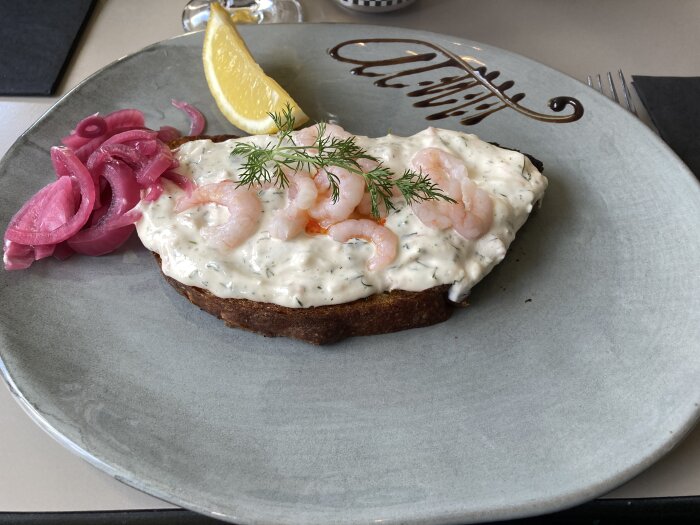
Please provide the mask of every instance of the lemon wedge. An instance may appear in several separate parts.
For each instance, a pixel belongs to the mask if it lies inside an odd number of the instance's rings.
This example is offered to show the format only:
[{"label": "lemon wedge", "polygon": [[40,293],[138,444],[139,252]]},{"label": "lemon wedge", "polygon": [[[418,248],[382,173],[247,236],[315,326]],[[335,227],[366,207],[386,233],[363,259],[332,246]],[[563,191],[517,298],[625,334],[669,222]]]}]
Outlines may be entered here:
[{"label": "lemon wedge", "polygon": [[203,48],[203,63],[207,84],[221,112],[234,126],[250,134],[267,134],[274,133],[279,130],[268,113],[281,114],[288,104],[291,108],[297,126],[302,124],[309,119],[287,92],[273,79],[266,75],[262,69],[255,61],[227,12],[217,2],[211,2],[211,12],[205,33]]}]

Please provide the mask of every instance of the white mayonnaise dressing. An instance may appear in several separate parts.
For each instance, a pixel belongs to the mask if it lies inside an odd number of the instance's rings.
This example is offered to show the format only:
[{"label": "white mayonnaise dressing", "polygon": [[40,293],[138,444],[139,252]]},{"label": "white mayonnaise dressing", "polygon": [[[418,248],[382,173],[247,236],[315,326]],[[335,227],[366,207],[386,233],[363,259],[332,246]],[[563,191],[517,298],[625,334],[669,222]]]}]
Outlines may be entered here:
[{"label": "white mayonnaise dressing", "polygon": [[[394,201],[398,209],[387,217],[385,225],[399,237],[398,257],[387,268],[371,272],[365,266],[374,246],[360,239],[340,244],[324,234],[303,234],[284,242],[270,236],[269,227],[274,211],[284,207],[287,200],[286,191],[273,188],[258,191],[264,210],[257,232],[239,247],[224,252],[212,246],[200,234],[201,227],[220,224],[228,220],[228,211],[220,205],[205,204],[177,214],[173,212],[174,204],[184,193],[172,183],[166,182],[164,194],[155,202],[139,204],[144,216],[137,224],[138,234],[145,247],[161,255],[163,272],[184,284],[207,289],[221,298],[243,298],[295,308],[343,303],[385,291],[400,290],[419,291],[445,284],[451,285],[448,297],[453,301],[462,301],[474,285],[502,260],[517,231],[525,222],[534,205],[542,198],[548,182],[523,154],[490,145],[471,134],[431,128],[410,137],[388,136],[374,139],[358,136],[356,142],[400,177],[416,152],[427,147],[439,148],[463,160],[473,181],[490,194],[494,204],[494,219],[490,230],[476,241],[466,240],[451,228],[440,231],[424,225],[400,197]],[[229,154],[238,140],[265,146],[271,137],[255,136],[218,143],[203,140],[186,143],[175,153],[180,165],[178,171],[200,185],[236,179],[242,158],[232,158]]]}]

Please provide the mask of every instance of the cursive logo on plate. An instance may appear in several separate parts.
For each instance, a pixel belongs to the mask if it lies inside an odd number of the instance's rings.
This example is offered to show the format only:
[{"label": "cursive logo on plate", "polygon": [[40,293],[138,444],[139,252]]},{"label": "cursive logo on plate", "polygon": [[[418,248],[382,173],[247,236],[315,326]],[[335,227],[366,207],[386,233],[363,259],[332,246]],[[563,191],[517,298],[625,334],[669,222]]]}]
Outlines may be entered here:
[{"label": "cursive logo on plate", "polygon": [[[450,51],[432,43],[419,40],[395,38],[352,39],[341,43],[329,50],[329,54],[338,61],[358,65],[350,71],[356,75],[378,78],[374,83],[377,87],[398,88],[412,88],[406,95],[418,99],[413,106],[437,110],[427,116],[427,120],[437,120],[459,116],[461,124],[472,125],[505,108],[509,108],[536,120],[552,123],[564,123],[576,121],[583,116],[583,107],[577,99],[567,96],[560,96],[550,99],[546,105],[556,114],[539,113],[519,104],[525,97],[525,93],[506,94],[516,83],[508,79],[498,84],[499,71],[488,71],[485,66],[474,67],[465,59]],[[404,50],[400,56],[366,59],[353,57],[353,51],[361,52],[370,45],[384,46],[389,50],[389,44],[407,44],[429,48],[421,52]],[[443,76],[436,80],[429,79],[425,74],[440,70],[452,70],[448,76]],[[563,114],[568,107],[571,111]]]}]

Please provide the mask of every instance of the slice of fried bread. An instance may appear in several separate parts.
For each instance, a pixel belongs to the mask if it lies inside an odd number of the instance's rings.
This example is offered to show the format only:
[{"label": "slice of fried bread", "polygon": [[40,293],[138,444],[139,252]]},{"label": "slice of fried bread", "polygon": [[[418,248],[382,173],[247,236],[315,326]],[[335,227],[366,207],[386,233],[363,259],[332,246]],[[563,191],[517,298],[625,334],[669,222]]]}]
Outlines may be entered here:
[{"label": "slice of fried bread", "polygon": [[[342,304],[303,308],[291,308],[273,304],[233,298],[222,299],[202,288],[185,285],[163,273],[167,282],[192,303],[209,313],[221,319],[230,327],[244,329],[272,337],[282,336],[294,338],[320,345],[332,343],[353,336],[381,334],[436,324],[448,319],[456,305],[447,299],[448,284],[419,292],[412,292],[396,290],[373,295],[369,297]],[[160,256],[154,254],[160,266]]]},{"label": "slice of fried bread", "polygon": [[[202,287],[186,284],[166,274],[160,254],[153,252],[167,282],[192,303],[207,312],[221,319],[230,327],[240,328],[273,337],[281,336],[294,338],[315,344],[328,344],[353,336],[382,334],[436,324],[448,319],[456,307],[466,303],[456,303],[448,297],[449,284],[442,284],[420,291],[391,290],[337,304],[325,304],[298,308],[244,298],[229,297],[223,298]],[[168,144],[173,151],[189,141],[208,139],[214,142],[222,142],[235,137],[228,135],[210,136],[182,137]]]},{"label": "slice of fried bread", "polygon": [[[456,305],[447,299],[448,284],[419,292],[396,290],[341,304],[304,308],[290,308],[274,304],[234,298],[221,298],[202,288],[186,285],[164,274],[165,280],[192,303],[207,312],[223,320],[229,327],[246,329],[270,337],[289,337],[320,345],[332,343],[353,336],[382,334],[431,325],[445,321],[450,317]],[[170,142],[168,147],[175,149],[188,141],[204,139],[220,142],[236,137],[232,135],[181,137]],[[160,256],[154,253],[157,263],[161,266]]]}]

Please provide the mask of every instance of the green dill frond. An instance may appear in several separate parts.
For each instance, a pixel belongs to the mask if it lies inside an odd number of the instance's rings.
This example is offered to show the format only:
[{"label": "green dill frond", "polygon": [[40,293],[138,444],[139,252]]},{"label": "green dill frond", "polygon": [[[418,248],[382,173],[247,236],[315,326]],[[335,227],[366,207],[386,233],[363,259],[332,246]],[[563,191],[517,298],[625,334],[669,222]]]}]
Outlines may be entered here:
[{"label": "green dill frond", "polygon": [[[374,217],[380,217],[380,205],[388,211],[396,209],[393,203],[393,189],[395,185],[408,204],[428,200],[438,199],[450,202],[456,202],[448,196],[426,175],[408,170],[399,178],[394,178],[394,174],[378,160],[357,144],[354,136],[343,138],[325,135],[326,122],[318,122],[318,135],[316,140],[310,147],[300,146],[295,143],[292,136],[295,122],[291,106],[287,105],[281,113],[268,113],[279,130],[276,143],[269,142],[263,147],[246,143],[237,143],[231,153],[231,157],[242,157],[244,160],[238,174],[239,178],[238,187],[270,183],[282,188],[288,187],[289,180],[284,171],[313,171],[323,169],[328,177],[333,203],[338,201],[340,194],[340,180],[332,168],[341,168],[362,176],[365,180],[371,203],[371,212]],[[368,173],[361,169],[358,159],[368,160],[378,164]]]},{"label": "green dill frond", "polygon": [[429,200],[442,200],[453,203],[456,201],[443,193],[442,189],[431,180],[429,176],[420,170],[417,172],[410,170],[405,170],[402,176],[395,180],[395,184],[408,204]]}]

